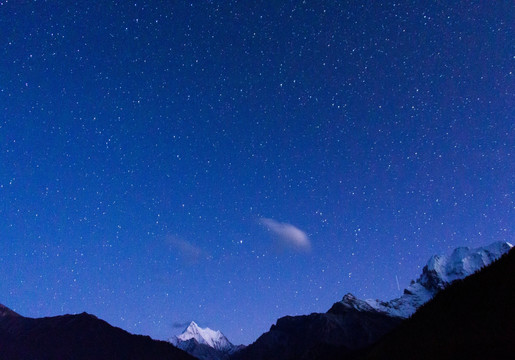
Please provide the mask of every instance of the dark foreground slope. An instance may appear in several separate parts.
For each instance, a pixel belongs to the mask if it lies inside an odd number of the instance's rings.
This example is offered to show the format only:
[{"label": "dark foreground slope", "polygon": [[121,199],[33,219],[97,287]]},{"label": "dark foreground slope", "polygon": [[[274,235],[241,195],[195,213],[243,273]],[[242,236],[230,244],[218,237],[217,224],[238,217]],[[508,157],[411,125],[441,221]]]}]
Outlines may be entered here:
[{"label": "dark foreground slope", "polygon": [[[455,249],[450,256],[438,255],[430,258],[420,277],[407,288],[402,296],[387,302],[377,301],[364,301],[356,298],[351,294],[347,294],[326,313],[317,313],[306,316],[283,317],[255,342],[242,351],[233,356],[232,360],[252,360],[355,359],[362,355],[384,335],[392,330],[423,304],[445,288],[454,304],[442,304],[427,315],[428,321],[436,322],[434,328],[428,330],[423,323],[420,328],[428,332],[414,336],[411,329],[406,330],[406,340],[399,334],[399,341],[387,351],[378,350],[377,354],[386,358],[402,349],[403,340],[413,346],[414,352],[407,354],[406,358],[418,359],[426,355],[419,353],[418,336],[423,337],[431,343],[427,346],[432,347],[431,341],[446,347],[445,343],[438,340],[440,328],[445,328],[442,336],[454,345],[461,335],[468,340],[469,323],[473,322],[477,311],[492,312],[488,307],[497,306],[500,312],[511,310],[506,308],[514,298],[506,293],[496,293],[495,290],[504,291],[503,286],[512,285],[514,272],[505,271],[502,275],[489,275],[497,281],[486,280],[493,287],[492,294],[484,294],[483,285],[477,285],[477,289],[462,290],[461,298],[456,298],[461,282],[449,287],[453,279],[463,278],[486,266],[513,247],[507,242],[497,242],[487,246],[475,249],[463,247]],[[495,336],[495,328],[499,326],[504,330],[511,331],[509,325],[505,322],[494,321],[491,327],[486,330],[495,341],[509,339]],[[445,323],[452,320],[447,312],[453,312],[452,315],[463,314],[462,318],[457,319],[458,324]],[[498,306],[496,297],[501,297],[505,308]],[[483,336],[479,330],[473,330],[477,336]],[[478,324],[487,321],[479,318]],[[452,306],[458,307],[454,311]]]},{"label": "dark foreground slope", "polygon": [[156,341],[147,336],[133,335],[119,328],[113,327],[106,322],[86,313],[34,319],[21,316],[0,304],[0,359],[7,360],[13,359],[20,360],[54,360],[59,359],[94,360],[122,360],[143,359],[148,360],[161,359],[190,360],[194,358],[166,342]]},{"label": "dark foreground slope", "polygon": [[289,316],[279,319],[276,324],[271,327],[270,331],[262,335],[257,341],[241,351],[233,355],[232,360],[302,360],[323,358],[328,352],[337,347],[339,352],[350,353],[373,343],[386,333],[390,331],[400,323],[403,319],[386,315],[371,308],[367,311],[355,309],[350,302],[337,303],[326,313],[315,313],[304,316]]},{"label": "dark foreground slope", "polygon": [[[513,250],[485,269],[463,280],[456,281],[421,308],[410,318],[376,344],[364,355],[359,357],[360,360],[395,359],[515,359],[515,251]],[[347,358],[341,353],[331,358]]]}]

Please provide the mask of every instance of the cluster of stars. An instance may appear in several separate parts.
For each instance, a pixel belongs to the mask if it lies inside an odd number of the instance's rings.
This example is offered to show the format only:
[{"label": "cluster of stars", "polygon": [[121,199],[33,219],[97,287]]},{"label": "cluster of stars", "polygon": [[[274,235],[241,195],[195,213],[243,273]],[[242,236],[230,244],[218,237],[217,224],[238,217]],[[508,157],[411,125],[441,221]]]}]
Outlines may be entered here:
[{"label": "cluster of stars", "polygon": [[[429,256],[459,246],[479,246],[495,240],[512,240],[514,217],[513,59],[509,45],[514,33],[509,21],[514,8],[499,2],[494,4],[437,2],[427,5],[412,1],[358,4],[342,1],[314,4],[309,2],[227,1],[185,3],[152,1],[54,4],[43,2],[0,2],[0,113],[0,270],[7,280],[0,284],[1,302],[29,317],[88,311],[122,328],[166,340],[173,334],[173,323],[194,320],[222,331],[234,342],[251,343],[280,316],[325,311],[347,291],[359,297],[393,298],[415,276]],[[275,232],[263,226],[264,219],[275,228]]]}]

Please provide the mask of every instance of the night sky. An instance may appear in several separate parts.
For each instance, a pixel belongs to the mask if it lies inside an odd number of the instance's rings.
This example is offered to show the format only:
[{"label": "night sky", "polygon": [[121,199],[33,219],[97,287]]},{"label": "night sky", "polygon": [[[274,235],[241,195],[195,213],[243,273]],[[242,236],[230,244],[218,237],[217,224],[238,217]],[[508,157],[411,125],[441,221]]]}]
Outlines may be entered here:
[{"label": "night sky", "polygon": [[325,312],[348,291],[361,298],[389,299],[399,296],[432,254],[448,252],[458,246],[475,247],[514,239],[515,199],[515,8],[512,1],[407,1],[381,4],[377,1],[114,1],[0,1],[0,302],[25,316],[39,317],[86,311],[128,331],[165,339],[182,331],[189,320],[224,332],[233,343],[251,343],[281,316]]}]

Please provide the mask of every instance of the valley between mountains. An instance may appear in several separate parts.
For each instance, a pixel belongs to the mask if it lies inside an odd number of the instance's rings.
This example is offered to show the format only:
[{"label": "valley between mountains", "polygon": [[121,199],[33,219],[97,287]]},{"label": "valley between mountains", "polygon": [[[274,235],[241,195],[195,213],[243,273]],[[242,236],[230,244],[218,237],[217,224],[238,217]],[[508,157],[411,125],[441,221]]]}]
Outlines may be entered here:
[{"label": "valley between mountains", "polygon": [[66,315],[44,318],[27,318],[2,305],[0,309],[0,359],[7,359],[177,359],[226,360],[391,359],[420,359],[439,358],[496,359],[511,358],[515,352],[515,312],[513,308],[515,301],[515,253],[508,242],[498,242],[478,249],[458,248],[448,255],[436,255],[430,258],[418,278],[407,287],[401,297],[388,301],[359,299],[348,293],[325,313],[317,313],[301,316],[286,316],[281,318],[253,343],[248,346],[234,345],[221,332],[201,327],[192,321],[182,333],[165,341],[154,340],[147,336],[133,335],[89,314]]}]

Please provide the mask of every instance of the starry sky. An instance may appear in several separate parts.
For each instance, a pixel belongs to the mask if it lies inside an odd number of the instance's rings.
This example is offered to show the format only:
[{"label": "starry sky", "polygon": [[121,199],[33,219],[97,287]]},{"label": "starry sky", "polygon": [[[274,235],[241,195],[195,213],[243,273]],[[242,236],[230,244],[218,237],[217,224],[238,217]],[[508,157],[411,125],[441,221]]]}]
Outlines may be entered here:
[{"label": "starry sky", "polygon": [[325,312],[348,291],[361,298],[389,299],[399,296],[432,254],[448,252],[458,246],[481,246],[496,241],[513,241],[515,218],[515,65],[515,8],[512,1],[301,1],[56,1],[0,0],[0,302],[25,316],[39,317],[86,311],[128,331],[164,340],[182,331],[189,320],[224,332],[233,343],[251,343],[281,316]]}]

